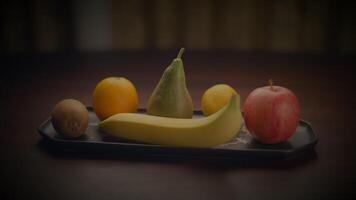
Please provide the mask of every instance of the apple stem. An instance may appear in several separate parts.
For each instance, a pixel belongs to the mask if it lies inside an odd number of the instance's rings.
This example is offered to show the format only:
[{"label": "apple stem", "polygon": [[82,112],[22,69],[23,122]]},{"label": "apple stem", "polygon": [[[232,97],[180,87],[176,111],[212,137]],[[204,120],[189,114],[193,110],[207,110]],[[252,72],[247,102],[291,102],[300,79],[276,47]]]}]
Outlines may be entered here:
[{"label": "apple stem", "polygon": [[185,48],[181,48],[177,56],[177,58],[181,59],[182,56],[185,50]]},{"label": "apple stem", "polygon": [[268,81],[270,86],[270,89],[273,91],[274,90],[273,85],[273,80],[272,79],[268,79],[270,80]]}]

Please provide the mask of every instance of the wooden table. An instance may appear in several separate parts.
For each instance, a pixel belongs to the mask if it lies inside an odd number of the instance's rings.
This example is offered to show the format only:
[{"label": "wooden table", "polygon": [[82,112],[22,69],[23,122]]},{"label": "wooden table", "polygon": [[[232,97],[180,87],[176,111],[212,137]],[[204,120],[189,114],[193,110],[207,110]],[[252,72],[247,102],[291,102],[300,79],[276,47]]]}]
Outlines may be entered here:
[{"label": "wooden table", "polygon": [[309,56],[295,56],[276,54],[248,54],[229,52],[197,52],[187,53],[184,57],[188,88],[192,96],[196,109],[200,109],[200,98],[205,89],[217,83],[227,83],[234,87],[241,95],[242,102],[253,89],[267,84],[268,78],[273,78],[275,83],[292,89],[298,97],[302,108],[301,117],[310,122],[319,138],[315,151],[288,162],[261,162],[196,159],[115,155],[107,156],[74,154],[53,150],[42,140],[36,129],[49,115],[56,102],[65,98],[74,98],[91,105],[91,94],[97,82],[106,76],[123,76],[133,81],[139,92],[141,108],[146,106],[148,97],[160,77],[162,72],[174,56],[176,52],[132,52],[72,54],[60,55],[37,55],[5,56],[2,60],[1,108],[0,153],[1,192],[0,199],[125,199],[296,199],[348,199],[356,195],[356,179],[355,122],[356,98],[354,74],[351,69],[356,65],[351,58],[329,58]]}]

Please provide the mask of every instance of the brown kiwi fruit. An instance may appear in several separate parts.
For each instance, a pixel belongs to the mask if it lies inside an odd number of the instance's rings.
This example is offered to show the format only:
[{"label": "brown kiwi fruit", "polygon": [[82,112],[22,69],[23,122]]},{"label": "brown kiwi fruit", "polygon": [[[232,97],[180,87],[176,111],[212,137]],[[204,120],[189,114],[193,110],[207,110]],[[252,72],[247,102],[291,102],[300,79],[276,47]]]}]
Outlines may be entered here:
[{"label": "brown kiwi fruit", "polygon": [[74,99],[66,99],[57,103],[54,108],[52,112],[52,116],[51,121],[56,131],[65,136],[73,138],[78,137],[84,134],[88,126],[89,116],[88,112],[85,106],[81,102]]}]

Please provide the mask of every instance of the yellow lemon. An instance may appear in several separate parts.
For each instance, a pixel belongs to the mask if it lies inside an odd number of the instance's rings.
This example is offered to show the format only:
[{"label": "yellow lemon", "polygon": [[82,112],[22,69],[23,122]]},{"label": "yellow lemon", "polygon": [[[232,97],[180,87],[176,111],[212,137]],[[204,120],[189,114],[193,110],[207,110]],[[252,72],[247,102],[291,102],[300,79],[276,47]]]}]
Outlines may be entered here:
[{"label": "yellow lemon", "polygon": [[129,112],[136,112],[138,107],[139,101],[137,92],[135,87],[132,82],[127,79],[123,77],[111,77],[103,79],[99,82],[94,90],[92,97],[93,109],[96,114],[101,121],[113,115],[118,113]]},{"label": "yellow lemon", "polygon": [[[219,110],[228,103],[232,95],[234,94],[238,95],[238,93],[230,86],[226,84],[218,84],[211,87],[205,91],[202,97],[201,102],[201,107],[204,115],[207,116],[212,114],[218,111]],[[240,99],[238,97],[237,105],[239,109],[240,107]]]}]

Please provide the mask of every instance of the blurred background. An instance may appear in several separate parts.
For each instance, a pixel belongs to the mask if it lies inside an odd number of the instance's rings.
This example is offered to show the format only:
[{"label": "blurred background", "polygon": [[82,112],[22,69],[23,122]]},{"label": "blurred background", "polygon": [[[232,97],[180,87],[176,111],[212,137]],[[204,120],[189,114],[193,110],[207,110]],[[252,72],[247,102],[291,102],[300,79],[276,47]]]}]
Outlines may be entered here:
[{"label": "blurred background", "polygon": [[177,49],[183,46],[189,49],[202,51],[222,49],[252,52],[278,52],[329,55],[354,55],[356,51],[356,1],[306,0],[127,0],[36,0],[28,1],[14,0],[8,1],[1,1],[1,30],[0,34],[1,52],[6,54],[29,53],[52,53],[96,51],[121,51],[162,50]]}]

